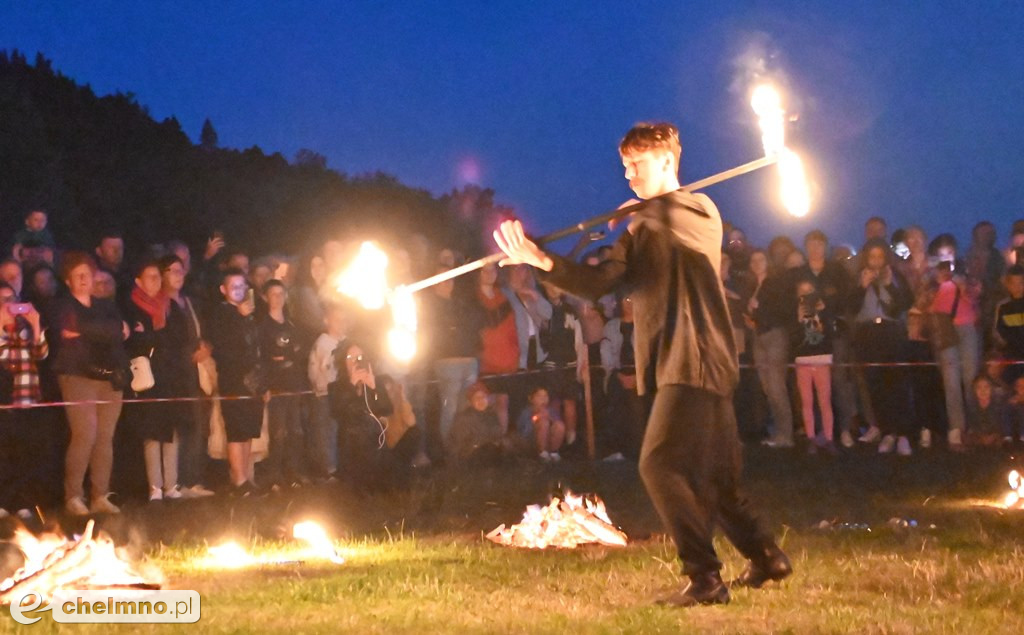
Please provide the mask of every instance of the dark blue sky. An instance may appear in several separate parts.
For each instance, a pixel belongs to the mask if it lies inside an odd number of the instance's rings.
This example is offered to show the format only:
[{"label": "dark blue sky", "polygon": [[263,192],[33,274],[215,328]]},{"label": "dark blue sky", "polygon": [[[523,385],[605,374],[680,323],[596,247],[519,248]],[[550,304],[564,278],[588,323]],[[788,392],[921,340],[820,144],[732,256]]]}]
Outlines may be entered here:
[{"label": "dark blue sky", "polygon": [[500,201],[516,206],[536,231],[552,230],[613,206],[629,196],[616,151],[617,140],[634,121],[667,118],[682,126],[684,182],[758,157],[761,146],[746,96],[756,75],[774,78],[786,87],[799,120],[789,130],[814,179],[815,199],[810,217],[796,222],[778,208],[774,178],[766,172],[708,190],[725,214],[761,241],[780,231],[797,236],[818,225],[840,240],[858,242],[865,217],[881,213],[893,226],[920,222],[932,234],[949,229],[963,237],[980,218],[996,220],[1004,243],[1011,220],[1024,213],[1024,2],[713,2],[569,2],[249,2],[21,2],[0,6],[0,47],[44,52],[59,70],[99,92],[130,91],[159,119],[174,114],[194,140],[206,116],[214,122],[222,145],[279,151],[289,158],[302,146],[326,154],[331,167],[354,175],[381,169],[409,184],[440,193],[471,179],[496,190]]}]

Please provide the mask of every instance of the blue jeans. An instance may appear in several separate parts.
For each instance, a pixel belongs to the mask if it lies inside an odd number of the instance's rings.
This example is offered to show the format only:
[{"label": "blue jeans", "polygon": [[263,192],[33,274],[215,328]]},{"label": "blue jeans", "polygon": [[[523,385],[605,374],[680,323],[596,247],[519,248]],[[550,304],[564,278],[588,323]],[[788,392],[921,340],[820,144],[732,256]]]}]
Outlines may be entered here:
[{"label": "blue jeans", "polygon": [[754,361],[761,384],[767,398],[774,425],[772,440],[783,445],[793,445],[793,424],[792,413],[787,385],[787,365],[789,358],[789,338],[786,329],[779,327],[754,335]]},{"label": "blue jeans", "polygon": [[972,324],[955,326],[960,342],[939,352],[938,357],[939,366],[942,378],[950,430],[964,431],[967,417],[965,404],[973,404],[972,383],[978,372],[980,340],[977,327]]},{"label": "blue jeans", "polygon": [[439,431],[442,443],[446,442],[458,408],[465,400],[465,391],[478,379],[478,360],[474,358],[447,358],[439,360],[434,363],[434,371],[437,379],[440,404]]}]

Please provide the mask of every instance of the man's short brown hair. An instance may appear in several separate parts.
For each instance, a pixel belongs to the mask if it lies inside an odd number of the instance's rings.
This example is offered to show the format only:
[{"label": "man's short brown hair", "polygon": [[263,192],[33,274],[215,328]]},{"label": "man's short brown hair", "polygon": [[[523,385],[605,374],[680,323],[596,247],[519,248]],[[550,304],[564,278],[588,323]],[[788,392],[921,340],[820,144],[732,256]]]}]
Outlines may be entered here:
[{"label": "man's short brown hair", "polygon": [[679,138],[678,128],[673,124],[665,122],[642,122],[633,126],[625,135],[619,145],[620,154],[624,155],[631,152],[642,152],[654,149],[661,149],[670,151],[674,157],[678,167],[682,149]]}]

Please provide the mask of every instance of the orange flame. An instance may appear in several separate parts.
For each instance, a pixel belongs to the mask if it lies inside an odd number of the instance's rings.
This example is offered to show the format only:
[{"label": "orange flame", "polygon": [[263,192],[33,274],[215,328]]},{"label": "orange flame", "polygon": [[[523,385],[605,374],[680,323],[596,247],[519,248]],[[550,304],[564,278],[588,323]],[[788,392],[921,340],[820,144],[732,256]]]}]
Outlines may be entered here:
[{"label": "orange flame", "polygon": [[491,541],[508,546],[541,549],[549,547],[564,548],[574,548],[582,544],[596,543],[608,546],[626,546],[628,537],[611,523],[603,501],[595,495],[574,495],[567,492],[564,499],[554,498],[545,508],[535,504],[528,506],[521,522],[511,527],[502,524],[486,536]]},{"label": "orange flame", "polygon": [[782,100],[777,90],[769,85],[760,85],[754,90],[751,100],[751,106],[758,117],[758,121],[762,134],[762,143],[766,157],[778,157],[782,204],[793,216],[802,217],[808,213],[810,206],[810,193],[802,161],[799,156],[785,146],[785,111],[782,106]]}]

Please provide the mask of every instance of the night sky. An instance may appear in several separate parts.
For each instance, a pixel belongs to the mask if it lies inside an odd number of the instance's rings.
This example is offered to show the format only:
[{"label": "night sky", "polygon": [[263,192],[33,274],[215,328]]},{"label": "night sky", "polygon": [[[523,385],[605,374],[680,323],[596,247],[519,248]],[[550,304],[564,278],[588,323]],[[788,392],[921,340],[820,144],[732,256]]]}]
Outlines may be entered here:
[{"label": "night sky", "polygon": [[243,148],[255,145],[291,158],[300,147],[326,154],[330,167],[353,175],[384,170],[408,184],[440,193],[472,181],[496,190],[498,201],[515,206],[536,232],[552,230],[614,206],[630,195],[615,148],[622,134],[637,120],[668,119],[682,127],[684,182],[757,158],[761,145],[747,97],[756,79],[773,79],[785,90],[796,121],[789,129],[792,145],[802,153],[815,184],[811,216],[796,222],[779,208],[774,177],[767,170],[708,190],[725,215],[762,242],[777,232],[796,236],[820,226],[841,242],[860,242],[863,222],[870,214],[884,215],[893,226],[920,222],[931,234],[951,230],[963,238],[977,219],[996,220],[1004,244],[1010,223],[1024,212],[1024,2],[716,2],[695,10],[693,2],[361,2],[20,2],[0,6],[0,48],[44,53],[60,71],[100,93],[133,92],[158,120],[173,114],[195,141],[206,116],[214,122],[222,145]]}]

